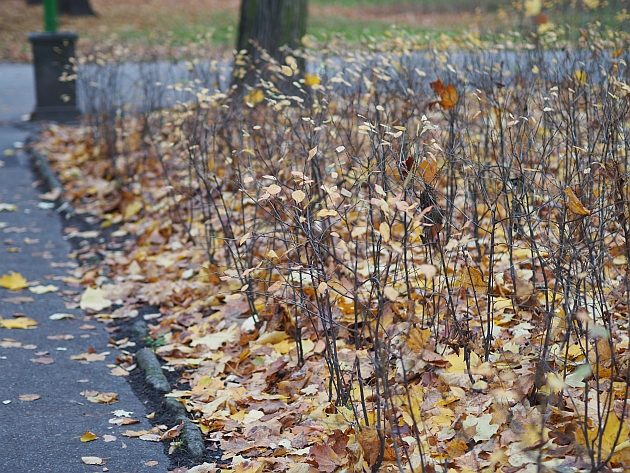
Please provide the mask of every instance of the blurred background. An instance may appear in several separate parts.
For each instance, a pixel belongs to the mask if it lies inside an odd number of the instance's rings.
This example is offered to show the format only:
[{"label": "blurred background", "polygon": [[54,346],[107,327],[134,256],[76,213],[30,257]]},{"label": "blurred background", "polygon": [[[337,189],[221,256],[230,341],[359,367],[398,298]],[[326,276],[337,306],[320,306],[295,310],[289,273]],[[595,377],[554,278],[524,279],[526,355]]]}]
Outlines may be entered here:
[{"label": "blurred background", "polygon": [[[308,34],[317,39],[338,38],[352,42],[371,37],[376,39],[390,35],[394,31],[426,36],[428,41],[458,37],[465,31],[487,40],[506,31],[523,30],[543,27],[549,29],[565,24],[577,37],[580,28],[595,20],[617,29],[628,29],[630,14],[627,0],[337,0],[309,0]],[[147,47],[162,48],[165,57],[172,53],[172,47],[200,40],[210,48],[225,52],[231,51],[234,47],[239,14],[240,0],[65,0],[69,4],[88,4],[94,15],[87,14],[84,5],[73,12],[71,7],[60,19],[60,30],[71,30],[80,34],[79,51],[89,51],[96,42],[111,41],[130,49]],[[0,0],[0,61],[30,61],[30,51],[26,36],[29,32],[41,30],[43,10],[36,0]]]}]

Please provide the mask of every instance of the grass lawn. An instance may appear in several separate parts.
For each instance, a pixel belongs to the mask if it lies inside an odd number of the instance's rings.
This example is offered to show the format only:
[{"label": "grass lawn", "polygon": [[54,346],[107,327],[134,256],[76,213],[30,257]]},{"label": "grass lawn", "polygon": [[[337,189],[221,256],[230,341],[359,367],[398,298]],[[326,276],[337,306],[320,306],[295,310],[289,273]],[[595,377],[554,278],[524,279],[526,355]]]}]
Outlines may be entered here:
[{"label": "grass lawn", "polygon": [[[394,26],[413,34],[426,34],[430,37],[445,34],[452,36],[467,30],[474,30],[488,36],[497,30],[505,30],[522,23],[523,15],[512,8],[509,2],[494,0],[467,1],[461,0],[311,0],[308,33],[322,40],[337,35],[353,42],[367,36],[382,37]],[[98,17],[60,18],[60,29],[77,31],[81,38],[79,47],[84,51],[96,42],[112,36],[119,38],[118,45],[140,49],[147,44],[160,47],[187,44],[201,36],[206,36],[213,47],[230,50],[233,46],[238,19],[239,0],[145,0],[140,2],[128,0],[91,0]],[[42,21],[42,6],[27,6],[25,0],[2,0],[0,19],[0,60],[27,61],[31,57],[27,37],[28,32],[41,30]],[[607,26],[626,28],[629,22],[620,15],[621,8],[612,0],[608,7],[595,13],[583,10],[549,14],[550,20],[559,23],[568,22],[576,26],[575,30],[593,19],[598,19]]]}]

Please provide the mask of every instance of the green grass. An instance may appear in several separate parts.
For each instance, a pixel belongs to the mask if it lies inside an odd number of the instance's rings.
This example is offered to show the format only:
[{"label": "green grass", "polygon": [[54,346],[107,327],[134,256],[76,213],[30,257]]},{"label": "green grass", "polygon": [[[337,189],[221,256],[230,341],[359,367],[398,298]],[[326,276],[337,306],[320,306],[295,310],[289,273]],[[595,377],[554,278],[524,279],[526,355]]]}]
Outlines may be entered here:
[{"label": "green grass", "polygon": [[349,7],[374,6],[383,6],[410,5],[417,6],[421,11],[432,12],[446,12],[450,13],[460,11],[472,12],[478,9],[482,11],[494,11],[502,6],[508,6],[508,2],[500,0],[478,0],[474,1],[470,0],[311,0],[312,4]]},{"label": "green grass", "polygon": [[394,31],[403,32],[409,34],[422,34],[433,33],[438,34],[446,32],[455,33],[457,30],[429,29],[425,27],[395,27],[389,23],[377,21],[349,21],[342,18],[335,17],[333,18],[312,18],[308,26],[308,33],[320,40],[324,40],[336,36],[338,36],[350,42],[357,42],[368,37],[383,37],[389,35]]},{"label": "green grass", "polygon": [[[445,27],[397,26],[386,21],[349,19],[338,16],[321,16],[311,15],[308,22],[308,34],[322,41],[336,36],[350,42],[358,42],[366,38],[374,38],[385,37],[394,32],[412,35],[421,35],[430,38],[445,35],[454,37],[463,32],[464,25],[454,25]],[[209,38],[212,43],[218,46],[230,47],[234,45],[238,22],[238,13],[225,11],[203,17],[194,22],[187,21],[174,17],[161,31],[167,31],[171,43],[175,45],[184,45],[204,37]],[[564,14],[550,14],[550,20],[557,24],[571,24],[577,36],[579,30],[594,20],[598,20],[606,27],[618,29],[624,27],[616,18],[619,9],[608,7],[596,11],[571,11]],[[465,4],[493,6],[498,0],[483,0],[479,2],[470,2],[466,0],[323,0],[312,0],[315,4],[349,7],[370,4],[375,5],[409,3],[422,3],[428,8],[439,4],[448,9]],[[157,35],[150,31],[138,30],[128,30],[120,34],[121,39],[141,43],[155,43],[164,38],[162,33]],[[485,39],[492,39],[493,33],[489,30],[483,35]]]}]

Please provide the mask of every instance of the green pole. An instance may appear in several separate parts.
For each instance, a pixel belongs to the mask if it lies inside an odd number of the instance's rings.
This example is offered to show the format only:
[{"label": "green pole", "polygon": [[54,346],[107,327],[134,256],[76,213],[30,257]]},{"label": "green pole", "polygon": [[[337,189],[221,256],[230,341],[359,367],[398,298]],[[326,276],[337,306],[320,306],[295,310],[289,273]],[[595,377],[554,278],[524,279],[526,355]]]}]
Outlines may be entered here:
[{"label": "green pole", "polygon": [[46,32],[53,33],[57,31],[57,23],[58,25],[57,16],[57,0],[44,0],[43,4],[44,6],[44,27]]}]

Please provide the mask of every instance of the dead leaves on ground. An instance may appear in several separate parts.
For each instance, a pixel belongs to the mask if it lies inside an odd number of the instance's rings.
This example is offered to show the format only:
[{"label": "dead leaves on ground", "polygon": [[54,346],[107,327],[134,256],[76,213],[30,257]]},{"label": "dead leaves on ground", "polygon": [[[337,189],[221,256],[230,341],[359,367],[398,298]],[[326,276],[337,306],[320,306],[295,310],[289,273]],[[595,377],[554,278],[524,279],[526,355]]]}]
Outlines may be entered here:
[{"label": "dead leaves on ground", "polygon": [[10,272],[0,277],[0,287],[8,289],[12,291],[19,291],[28,287],[28,282],[20,273],[14,272]]},{"label": "dead leaves on ground", "polygon": [[92,390],[81,391],[81,395],[85,397],[89,401],[93,403],[106,404],[112,404],[118,402],[118,394],[114,392],[100,392]]},{"label": "dead leaves on ground", "polygon": [[0,328],[11,329],[32,329],[36,328],[38,324],[37,321],[31,318],[22,316],[17,317],[12,319],[4,319],[0,318]]},{"label": "dead leaves on ground", "polygon": [[[422,218],[406,233],[400,215],[410,220],[439,202],[429,198],[424,206],[378,184],[370,195],[360,194],[366,182],[349,180],[348,189],[334,181],[325,181],[321,206],[302,170],[280,168],[276,176],[252,167],[248,199],[239,202],[236,188],[224,191],[230,217],[246,216],[241,232],[226,236],[217,217],[188,221],[186,230],[169,220],[175,207],[161,175],[147,158],[140,186],[113,207],[103,208],[104,197],[114,193],[104,162],[92,159],[88,148],[80,157],[64,152],[72,141],[87,143],[87,130],[55,130],[46,146],[55,150],[60,171],[85,172],[93,187],[72,187],[78,201],[105,219],[102,225],[121,224],[121,234],[135,237],[113,251],[103,251],[105,262],[84,272],[81,307],[96,313],[122,300],[129,305],[159,304],[161,313],[152,319],[151,345],[168,364],[183,371],[183,386],[168,395],[185,404],[208,439],[222,447],[223,461],[237,471],[368,471],[381,461],[394,470],[398,452],[407,452],[410,465],[466,471],[531,471],[539,466],[550,471],[569,470],[585,458],[587,448],[602,439],[603,452],[625,455],[625,443],[612,453],[611,431],[627,434],[619,413],[623,399],[616,362],[625,355],[624,339],[603,325],[601,313],[567,314],[563,290],[552,291],[554,272],[536,269],[537,261],[554,256],[496,224],[509,219],[507,206],[476,204],[481,220],[455,217],[460,227],[441,243],[445,256],[428,256],[425,228],[432,225]],[[383,273],[398,269],[383,262],[403,253],[401,241],[413,239],[408,280],[396,276],[377,281],[368,249],[348,271],[328,259],[320,271],[304,271],[304,251],[313,241],[301,241],[300,251],[269,243],[272,225],[251,231],[245,226],[275,214],[299,223],[307,210],[320,231],[330,225],[328,237],[343,263],[354,262],[349,243],[374,232]],[[424,155],[401,152],[392,163],[390,181],[440,189],[464,189],[464,179],[449,183],[440,171],[448,164],[441,146],[446,141],[444,131],[426,120],[416,124],[432,136],[422,142]],[[552,208],[539,207],[548,222],[564,212],[578,223],[593,214],[588,194],[563,185],[554,187]],[[218,245],[211,262],[191,237],[198,238],[211,226],[215,245],[234,242],[233,251],[251,251],[251,264],[236,271]],[[467,89],[437,80],[430,84],[440,109],[437,120],[458,115]],[[305,163],[329,154],[332,162],[354,154],[348,143],[330,142],[304,148]],[[593,423],[598,417],[594,394],[584,396],[587,384],[593,394],[603,386],[611,387],[611,420],[600,433]],[[175,441],[180,431],[179,424],[162,433],[126,428],[122,436]],[[380,364],[389,389],[386,403],[375,365],[378,353],[377,332],[389,349]],[[541,341],[549,335],[549,369],[537,378]],[[244,98],[258,113],[268,101],[262,90],[254,89]],[[186,187],[177,197],[192,208],[199,203],[186,200],[200,189]],[[484,120],[491,127],[505,118],[490,107]],[[346,388],[344,402],[334,403],[328,390]],[[554,306],[552,328],[545,332],[546,303]],[[611,320],[623,320],[623,303],[611,308]],[[370,204],[376,218],[363,218],[357,209]],[[329,321],[318,312],[320,304],[330,302]],[[575,319],[590,332],[574,337]],[[254,137],[242,154],[250,156],[258,143]],[[120,426],[135,423],[123,416],[111,423]],[[222,169],[208,157],[223,180],[230,169]],[[99,286],[105,273],[117,283]],[[127,311],[127,307],[105,315],[114,319]],[[188,168],[174,168],[184,182]],[[546,228],[543,241],[554,237],[554,230]],[[496,238],[489,251],[487,237],[491,231]],[[369,134],[370,125],[359,124],[360,131]],[[292,300],[300,283],[299,304]],[[402,130],[388,125],[392,137]],[[271,119],[255,131],[264,133]],[[456,191],[455,200],[468,199]],[[338,366],[330,365],[333,352]],[[484,354],[485,338],[491,348]]]}]

